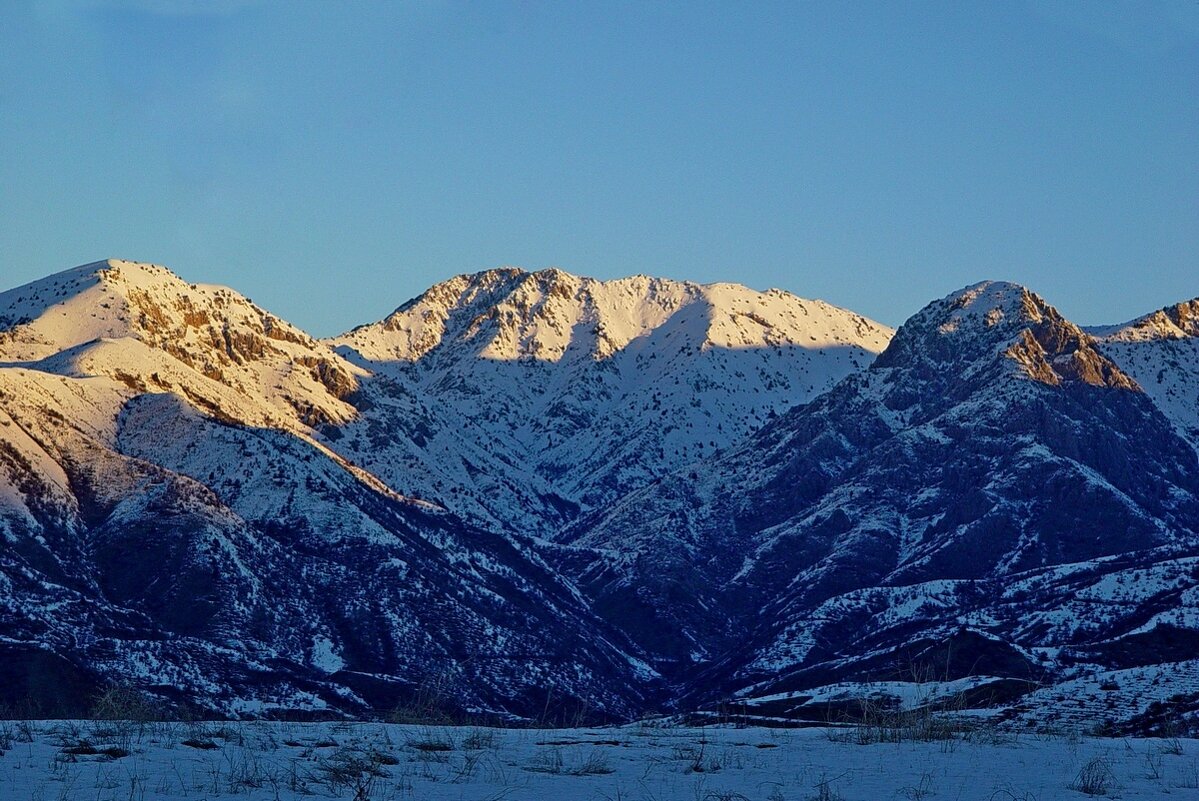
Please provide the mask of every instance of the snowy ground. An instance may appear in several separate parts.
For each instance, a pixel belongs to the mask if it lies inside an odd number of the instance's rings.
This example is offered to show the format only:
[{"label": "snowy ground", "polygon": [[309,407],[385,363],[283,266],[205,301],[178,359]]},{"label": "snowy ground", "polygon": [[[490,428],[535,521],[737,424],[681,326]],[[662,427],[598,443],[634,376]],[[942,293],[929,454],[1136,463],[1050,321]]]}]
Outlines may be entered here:
[{"label": "snowy ground", "polygon": [[548,800],[725,801],[944,799],[1022,801],[1088,798],[1074,786],[1089,767],[1109,798],[1199,798],[1199,740],[1095,739],[1063,734],[1014,736],[860,745],[851,731],[816,729],[796,730],[674,727],[645,724],[603,729],[528,730],[327,723],[278,723],[128,724],[0,721],[0,799],[7,801],[186,799],[360,799]]}]

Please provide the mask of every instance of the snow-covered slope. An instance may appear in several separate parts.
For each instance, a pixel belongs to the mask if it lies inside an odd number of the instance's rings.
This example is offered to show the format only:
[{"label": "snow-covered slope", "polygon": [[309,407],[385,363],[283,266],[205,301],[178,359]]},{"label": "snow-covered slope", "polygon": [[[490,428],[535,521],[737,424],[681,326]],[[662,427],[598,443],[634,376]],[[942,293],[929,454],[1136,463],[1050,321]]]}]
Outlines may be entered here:
[{"label": "snow-covered slope", "polygon": [[[549,535],[579,509],[596,508],[679,467],[729,446],[780,412],[817,396],[848,374],[867,365],[886,344],[893,331],[849,311],[775,290],[760,293],[734,284],[702,285],[637,276],[604,282],[549,269],[535,273],[506,268],[457,277],[436,286],[375,325],[364,326],[330,342],[343,355],[385,379],[389,397],[403,396],[404,404],[363,414],[387,428],[402,426],[419,406],[425,438],[467,456],[458,474],[425,490],[479,520]],[[366,439],[353,444],[354,457],[399,485],[413,480],[413,463]],[[501,463],[494,470],[473,454],[484,454]],[[510,476],[521,488],[496,485]]]},{"label": "snow-covered slope", "polygon": [[[822,397],[779,418],[724,456],[688,468],[573,526],[559,561],[593,596],[598,609],[658,656],[660,665],[698,663],[697,682],[734,689],[756,681],[801,686],[847,676],[875,676],[920,654],[935,663],[946,646],[963,662],[990,665],[1020,679],[1039,678],[1067,666],[1052,659],[1069,645],[1075,660],[1107,665],[1123,647],[1112,644],[1150,624],[1154,609],[1188,610],[1192,602],[1166,575],[1199,545],[1199,469],[1194,452],[1136,382],[1098,350],[1098,343],[1033,293],[1016,285],[989,282],[968,288],[930,305],[904,324],[870,369],[851,375]],[[1171,589],[1118,599],[1095,621],[1077,613],[1077,593],[1082,586],[1121,583],[1115,574],[1134,569]],[[1087,578],[1052,571],[1075,563]],[[1163,628],[1149,639],[1162,644],[1173,636]],[[1139,656],[1151,660],[1161,657],[1147,643]],[[1184,628],[1194,627],[1199,617],[1183,611]],[[1183,569],[1185,587],[1196,580]],[[1009,607],[1005,590],[1017,593]]]},{"label": "snow-covered slope", "polygon": [[64,375],[103,375],[122,381],[138,391],[169,391],[189,397],[193,403],[245,424],[298,429],[317,424],[346,422],[355,412],[343,399],[356,388],[361,373],[309,336],[227,288],[187,283],[160,266],[110,259],[76,268],[0,294],[0,363],[16,363]]},{"label": "snow-covered slope", "polygon": [[1092,330],[1101,343],[1101,350],[1139,383],[1184,436],[1199,450],[1199,299],[1193,299],[1157,311],[1120,326]]},{"label": "snow-covered slope", "polygon": [[621,717],[656,704],[690,705],[732,695],[751,708],[808,715],[845,682],[910,682],[915,665],[958,687],[1003,689],[1012,719],[1042,717],[1057,685],[1076,688],[1097,711],[1102,687],[1118,682],[1127,726],[1159,714],[1161,676],[1199,672],[1199,350],[1195,300],[1116,327],[1083,331],[1025,287],[986,281],[929,304],[895,332],[842,309],[777,292],[634,277],[606,283],[553,271],[493,270],[440,283],[387,318],[330,341],[317,341],[228,289],[189,284],[159,266],[112,261],[83,266],[0,295],[0,703],[53,696],[77,711],[100,682],[120,677],[162,695],[231,713],[304,708],[375,711],[399,702],[530,717],[566,707]]},{"label": "snow-covered slope", "polygon": [[315,439],[311,425],[329,427],[359,414],[347,400],[365,373],[229,290],[191,287],[159,267],[106,261],[0,294],[5,329],[0,352],[0,639],[3,702],[15,702],[56,676],[63,699],[82,699],[100,683],[120,678],[212,710],[326,708],[363,711],[409,701],[436,685],[446,708],[529,715],[544,707],[546,686],[565,701],[605,714],[624,714],[642,702],[655,676],[617,645],[621,637],[594,618],[577,592],[552,572],[524,540],[472,527],[433,505],[406,498]]}]

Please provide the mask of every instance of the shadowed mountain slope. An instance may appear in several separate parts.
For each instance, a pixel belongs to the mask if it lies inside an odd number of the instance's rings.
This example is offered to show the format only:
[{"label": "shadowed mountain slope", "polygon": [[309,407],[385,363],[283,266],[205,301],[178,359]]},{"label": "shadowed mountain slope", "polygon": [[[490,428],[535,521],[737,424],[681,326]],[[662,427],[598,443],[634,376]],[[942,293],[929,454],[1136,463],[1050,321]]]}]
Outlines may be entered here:
[{"label": "shadowed mountain slope", "polygon": [[[1080,618],[1057,619],[1053,627],[1018,631],[998,614],[1008,582],[1082,565],[1101,575],[1193,554],[1199,534],[1199,469],[1194,451],[1136,382],[1099,351],[1098,343],[1029,290],[1010,284],[984,282],[931,304],[903,325],[870,369],[851,375],[826,394],[770,423],[729,454],[691,466],[572,527],[559,562],[596,601],[596,608],[668,664],[699,663],[698,684],[730,690],[808,670],[810,682],[894,670],[898,653],[914,641],[939,642],[968,624],[981,641],[1022,656],[1001,660],[1020,675],[1055,668],[1031,657],[1031,648],[1059,649],[1076,641],[1087,624]],[[1021,612],[1063,618],[1078,586],[1042,580]],[[1146,609],[1132,601],[1108,611],[1124,621],[1090,633],[1097,643],[1144,623]]]}]

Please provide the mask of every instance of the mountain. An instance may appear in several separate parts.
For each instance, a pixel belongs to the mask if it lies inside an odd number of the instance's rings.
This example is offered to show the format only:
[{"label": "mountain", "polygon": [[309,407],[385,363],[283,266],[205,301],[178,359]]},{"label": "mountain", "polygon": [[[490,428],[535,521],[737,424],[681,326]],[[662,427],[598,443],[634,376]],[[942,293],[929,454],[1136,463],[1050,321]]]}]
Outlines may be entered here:
[{"label": "mountain", "polygon": [[1101,349],[1145,390],[1182,435],[1199,449],[1199,299],[1193,299],[1157,311],[1120,326],[1094,329],[1090,332],[1099,340]]},{"label": "mountain", "polygon": [[910,679],[913,663],[930,663],[938,676],[986,675],[1020,681],[1056,681],[1083,671],[1123,670],[1194,657],[1186,643],[1199,641],[1195,562],[1199,540],[1199,467],[1195,451],[1136,380],[1105,354],[1108,347],[1065,319],[1040,297],[1020,286],[986,281],[934,302],[905,323],[869,369],[850,375],[826,394],[764,426],[730,453],[684,469],[571,526],[559,564],[594,600],[596,609],[646,649],[660,669],[687,677],[696,696],[803,699],[802,691],[836,682]]},{"label": "mountain", "polygon": [[118,679],[154,689],[166,697],[224,713],[325,709],[361,712],[428,698],[433,686],[445,707],[504,716],[535,714],[550,703],[589,709],[599,715],[625,715],[642,705],[655,678],[522,539],[474,527],[433,504],[406,498],[319,441],[313,427],[345,424],[360,414],[350,401],[366,375],[324,346],[229,290],[187,284],[160,267],[111,260],[80,268],[0,294],[0,537],[0,669],[4,701],[53,700],[76,714],[97,685]]},{"label": "mountain", "polygon": [[[781,293],[636,279],[606,284],[557,272],[491,271],[438,285],[378,325],[358,329],[342,341],[321,343],[227,288],[191,284],[156,265],[111,260],[77,268],[0,294],[0,529],[9,545],[0,568],[7,590],[0,613],[10,700],[44,693],[47,680],[69,688],[77,710],[90,688],[116,675],[219,711],[315,706],[359,711],[426,695],[431,684],[462,709],[524,716],[547,707],[546,694],[601,715],[625,715],[657,696],[662,681],[618,631],[596,617],[574,586],[550,568],[530,534],[548,535],[588,503],[637,487],[676,464],[727,444],[787,404],[791,392],[802,400],[867,360],[891,332],[851,313]],[[411,345],[418,323],[442,315],[444,337],[422,349]],[[563,464],[572,449],[585,449],[591,461],[574,476]],[[672,417],[667,426],[639,415],[651,404]],[[574,438],[551,448],[539,442],[566,433]],[[463,326],[483,313],[499,322]]]},{"label": "mountain", "polygon": [[[536,272],[504,269],[453,278],[426,291],[377,324],[361,327],[329,342],[337,352],[372,375],[362,393],[371,407],[357,422],[339,430],[338,447],[406,493],[443,499],[452,509],[482,524],[550,536],[581,512],[603,506],[685,464],[728,447],[780,412],[808,401],[873,360],[893,333],[889,328],[820,301],[807,301],[780,290],[758,292],[733,284],[701,285],[640,276],[605,282],[553,270]],[[400,429],[423,445],[416,455],[386,440],[382,432]]]},{"label": "mountain", "polygon": [[364,374],[300,331],[226,288],[185,283],[162,267],[113,260],[86,265],[0,294],[0,357],[10,364],[73,377],[105,375],[140,391],[168,391],[185,396],[195,405],[244,424],[301,430],[318,423],[343,423],[356,413],[344,400]]},{"label": "mountain", "polygon": [[1083,330],[1026,287],[985,281],[931,303],[894,332],[849,311],[780,292],[644,278],[598,281],[557,271],[490,270],[441,282],[379,322],[321,342],[228,289],[187,283],[162,267],[116,260],[87,265],[0,294],[0,703],[54,703],[45,713],[79,714],[107,681],[129,682],[171,703],[224,715],[377,714],[394,707],[527,720],[558,716],[605,719],[729,702],[751,717],[826,720],[859,695],[907,697],[928,684],[1021,725],[1061,720],[1148,730],[1176,709],[1199,709],[1199,301],[1184,302],[1119,326]]}]

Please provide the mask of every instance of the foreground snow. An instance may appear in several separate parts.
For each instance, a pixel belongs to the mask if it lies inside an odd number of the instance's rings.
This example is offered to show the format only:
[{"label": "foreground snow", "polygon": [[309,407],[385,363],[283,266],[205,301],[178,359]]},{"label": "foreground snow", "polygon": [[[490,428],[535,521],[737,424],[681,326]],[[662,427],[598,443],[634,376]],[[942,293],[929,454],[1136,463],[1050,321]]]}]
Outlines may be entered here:
[{"label": "foreground snow", "polygon": [[603,729],[527,730],[332,723],[248,723],[136,724],[52,721],[0,723],[0,799],[260,799],[327,798],[370,799],[702,799],[943,799],[1049,799],[1089,797],[1074,787],[1089,768],[1108,796],[1122,798],[1199,797],[1199,740],[1097,739],[1068,734],[975,737],[950,741],[858,744],[852,730],[689,728],[645,724]]}]

